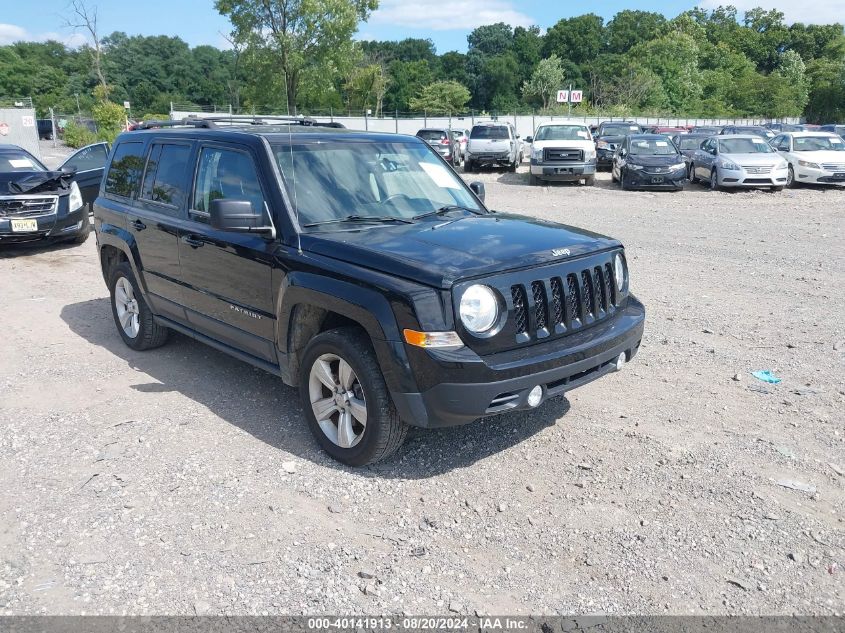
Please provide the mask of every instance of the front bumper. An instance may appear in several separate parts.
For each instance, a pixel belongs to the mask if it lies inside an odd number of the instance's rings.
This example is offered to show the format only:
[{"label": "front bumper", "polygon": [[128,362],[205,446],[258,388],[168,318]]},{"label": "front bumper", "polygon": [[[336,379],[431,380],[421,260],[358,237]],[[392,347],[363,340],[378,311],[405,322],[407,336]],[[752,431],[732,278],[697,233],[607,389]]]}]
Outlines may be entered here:
[{"label": "front bumper", "polygon": [[645,189],[656,189],[679,190],[683,188],[687,178],[687,170],[685,166],[684,168],[670,172],[653,173],[646,170],[634,171],[629,169],[625,171],[624,178],[624,184],[630,188]]},{"label": "front bumper", "polygon": [[[84,222],[90,222],[88,215],[87,207],[84,206],[74,212],[68,213],[60,211],[38,216],[21,218],[14,218],[0,217],[0,244],[26,243],[40,241],[50,241],[73,238],[84,229]],[[37,224],[37,230],[26,232],[12,232],[12,219],[18,219],[35,220]],[[65,199],[64,204],[68,204]]]},{"label": "front bumper", "polygon": [[824,184],[845,185],[845,169],[833,171],[821,169],[816,169],[800,166],[794,167],[794,173],[796,182],[818,184]]},{"label": "front bumper", "polygon": [[763,187],[782,187],[786,185],[788,172],[788,168],[776,170],[774,169],[768,173],[749,173],[744,167],[737,170],[727,170],[720,167],[718,173],[718,184],[723,187],[740,187],[744,188]]},{"label": "front bumper", "polygon": [[[412,425],[431,428],[465,424],[485,416],[528,409],[527,398],[529,391],[539,384],[543,390],[543,401],[588,383],[614,371],[617,358],[624,353],[628,362],[637,353],[644,333],[645,307],[631,294],[624,309],[611,319],[562,339],[481,358],[466,348],[453,352],[433,352],[407,347],[412,365],[417,360],[435,365],[427,371],[438,371],[444,381],[420,393],[391,393],[402,420]],[[428,358],[424,360],[418,354],[425,354]]]},{"label": "front bumper", "polygon": [[579,180],[585,176],[595,174],[596,170],[596,161],[580,162],[543,162],[532,158],[530,162],[530,173],[535,176],[544,180],[551,181],[566,181]]},{"label": "front bumper", "polygon": [[597,162],[597,166],[609,166],[612,164],[614,155],[616,150],[609,148],[597,148],[596,152]]}]

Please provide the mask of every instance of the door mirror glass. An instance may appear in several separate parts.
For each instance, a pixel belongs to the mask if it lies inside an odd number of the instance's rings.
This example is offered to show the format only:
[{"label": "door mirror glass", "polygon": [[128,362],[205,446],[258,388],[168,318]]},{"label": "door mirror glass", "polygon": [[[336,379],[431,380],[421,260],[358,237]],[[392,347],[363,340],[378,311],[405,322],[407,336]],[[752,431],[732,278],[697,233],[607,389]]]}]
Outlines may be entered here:
[{"label": "door mirror glass", "polygon": [[469,186],[470,188],[483,203],[485,199],[485,186],[483,182],[477,181],[472,181]]},{"label": "door mirror glass", "polygon": [[529,136],[525,138],[525,142],[529,144],[533,143],[533,137],[531,136]]},{"label": "door mirror glass", "polygon": [[213,228],[224,231],[241,232],[268,233],[272,231],[272,227],[264,225],[264,214],[262,209],[255,209],[250,201],[233,199],[215,199],[210,202],[210,223]]}]

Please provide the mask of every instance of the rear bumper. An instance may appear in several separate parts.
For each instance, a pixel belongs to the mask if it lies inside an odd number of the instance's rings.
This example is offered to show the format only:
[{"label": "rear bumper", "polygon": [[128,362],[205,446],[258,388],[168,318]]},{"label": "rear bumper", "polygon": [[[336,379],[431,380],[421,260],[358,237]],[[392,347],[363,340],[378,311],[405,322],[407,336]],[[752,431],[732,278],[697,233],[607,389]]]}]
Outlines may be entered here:
[{"label": "rear bumper", "polygon": [[[552,343],[535,345],[523,351],[530,352],[524,359],[494,364],[487,359],[474,356],[475,362],[468,362],[459,354],[441,354],[436,360],[446,380],[420,393],[392,393],[393,398],[403,420],[412,425],[431,428],[465,424],[482,417],[530,408],[526,401],[529,391],[539,384],[543,391],[543,401],[593,381],[615,370],[616,359],[624,352],[626,360],[631,360],[638,351],[644,331],[645,309],[637,299],[630,295],[626,307],[612,319],[595,327],[557,342],[564,346],[549,350]],[[468,382],[449,380],[459,376]]]},{"label": "rear bumper", "polygon": [[559,162],[555,163],[549,163],[531,159],[530,168],[530,173],[535,176],[544,180],[555,181],[563,181],[578,180],[587,175],[592,175],[596,173],[596,165],[595,161],[566,163]]},{"label": "rear bumper", "polygon": [[509,152],[498,152],[496,153],[485,153],[479,154],[471,153],[468,155],[468,159],[480,166],[487,165],[506,165],[512,162]]}]

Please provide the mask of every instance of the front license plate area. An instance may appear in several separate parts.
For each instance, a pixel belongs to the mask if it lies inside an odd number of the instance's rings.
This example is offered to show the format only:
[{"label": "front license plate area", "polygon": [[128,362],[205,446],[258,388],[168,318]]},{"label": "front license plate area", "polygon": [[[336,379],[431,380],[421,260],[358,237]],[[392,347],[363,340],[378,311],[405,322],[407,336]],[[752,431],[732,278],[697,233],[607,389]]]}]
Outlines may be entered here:
[{"label": "front license plate area", "polygon": [[11,229],[13,233],[37,232],[38,228],[37,220],[31,219],[11,219]]},{"label": "front license plate area", "polygon": [[660,184],[664,182],[664,177],[660,176],[656,177],[652,177],[651,179],[651,183],[654,184]]}]

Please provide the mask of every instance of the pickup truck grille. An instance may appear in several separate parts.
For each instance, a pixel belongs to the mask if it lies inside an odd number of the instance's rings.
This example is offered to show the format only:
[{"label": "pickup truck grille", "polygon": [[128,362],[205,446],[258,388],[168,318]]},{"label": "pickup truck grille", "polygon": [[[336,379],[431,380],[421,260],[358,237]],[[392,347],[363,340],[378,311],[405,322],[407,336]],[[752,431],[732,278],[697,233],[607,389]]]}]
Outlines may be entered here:
[{"label": "pickup truck grille", "polygon": [[[582,328],[605,318],[614,312],[619,300],[616,293],[611,264],[607,262],[561,276],[556,276],[532,281],[528,284],[515,284],[511,286],[511,296],[513,300],[513,314],[517,334],[528,340],[532,338],[544,338],[554,333],[558,334]],[[533,305],[529,306],[527,300],[529,287]],[[529,318],[529,311],[533,311],[533,319]]]},{"label": "pickup truck grille", "polygon": [[57,196],[50,196],[34,197],[0,197],[0,217],[19,218],[47,215],[56,212],[57,200]]},{"label": "pickup truck grille", "polygon": [[546,148],[544,150],[544,162],[564,162],[568,161],[573,162],[583,162],[583,158],[584,154],[582,150],[578,149]]}]

